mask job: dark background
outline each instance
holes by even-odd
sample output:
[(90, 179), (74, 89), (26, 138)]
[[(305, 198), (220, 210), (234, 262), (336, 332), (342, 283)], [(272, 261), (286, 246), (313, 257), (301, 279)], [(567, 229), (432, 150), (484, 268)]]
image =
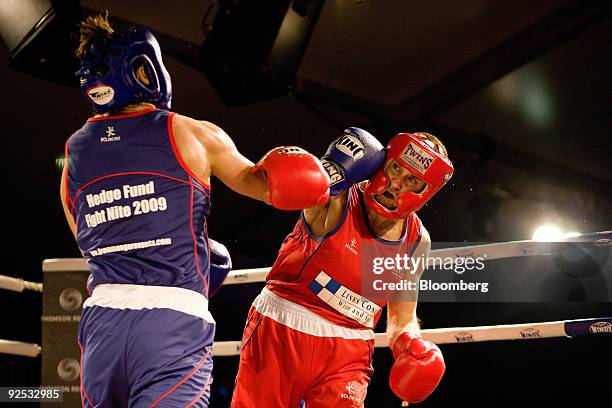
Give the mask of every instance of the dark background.
[[(537, 1), (533, 2), (470, 1), (328, 0), (324, 5), (298, 69), (291, 95), (238, 106), (227, 106), (189, 56), (203, 43), (202, 20), (210, 1), (183, 0), (179, 2), (157, 1), (83, 0), (80, 5), (92, 10), (109, 10), (111, 17), (148, 26), (158, 35), (174, 85), (173, 110), (220, 125), (233, 139), (242, 153), (254, 161), (275, 145), (297, 144), (318, 155), (347, 126), (360, 126), (372, 131), (384, 143), (397, 131), (428, 131), (439, 136), (447, 146), (457, 172), (447, 187), (419, 213), (435, 242), (493, 242), (528, 239), (538, 225), (552, 221), (567, 231), (592, 232), (612, 229), (611, 151), (609, 137), (612, 126), (612, 60), (610, 50), (612, 19), (608, 2)], [(58, 193), (59, 172), (56, 161), (63, 153), (64, 141), (91, 113), (76, 88), (67, 87), (9, 69), (7, 53), (0, 53), (0, 80), (2, 85), (3, 185), (2, 208), (4, 275), (42, 282), (41, 263), (43, 259), (80, 256), (61, 211)], [(437, 391), (421, 406), (444, 406), (456, 403), (483, 405), (505, 402), (527, 406), (543, 403), (584, 404), (586, 400), (605, 402), (612, 356), (610, 337), (442, 345), (448, 371)], [(213, 203), (209, 234), (229, 247), (236, 269), (271, 265), (281, 242), (295, 221), (298, 213), (282, 212), (237, 195), (212, 179)], [(587, 292), (577, 297), (564, 288), (551, 303), (420, 303), (418, 313), (424, 328), (521, 323), (612, 315), (611, 303), (591, 303)], [(0, 338), (40, 344), (40, 294), (0, 292)], [(223, 288), (210, 304), (218, 323), (218, 340), (239, 340), (246, 311), (262, 285), (254, 284)], [(40, 359), (0, 355), (0, 385), (37, 385), (40, 380)], [(400, 405), (385, 384), (391, 359), (389, 350), (376, 350), (375, 373), (366, 403), (372, 407), (396, 407)], [(228, 406), (238, 359), (218, 357), (216, 361), (212, 406)]]

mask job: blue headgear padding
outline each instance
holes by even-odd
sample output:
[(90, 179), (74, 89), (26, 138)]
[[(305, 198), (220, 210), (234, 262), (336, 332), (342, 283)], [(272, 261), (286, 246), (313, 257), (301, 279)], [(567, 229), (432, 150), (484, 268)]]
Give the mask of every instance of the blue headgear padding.
[[(171, 78), (163, 63), (161, 52), (158, 42), (150, 31), (145, 28), (124, 33), (115, 33), (110, 39), (98, 41), (92, 45), (83, 58), (80, 69), (77, 73), (80, 78), (80, 88), (97, 113), (104, 113), (130, 103), (145, 101), (150, 102), (162, 109), (170, 109), (172, 94)], [(145, 71), (150, 83), (146, 85), (136, 78), (136, 70), (140, 65), (144, 66)]]

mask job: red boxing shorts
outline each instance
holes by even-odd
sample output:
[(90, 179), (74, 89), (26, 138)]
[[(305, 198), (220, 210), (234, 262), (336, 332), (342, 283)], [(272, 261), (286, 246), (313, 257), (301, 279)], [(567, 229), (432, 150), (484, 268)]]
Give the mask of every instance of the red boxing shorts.
[(335, 325), (304, 307), (280, 297), (264, 288), (251, 307), (242, 339), (240, 361), (231, 408), (297, 408), (303, 400), (306, 408), (345, 407), (362, 407), (373, 370), (371, 365), (374, 348), (374, 333), (370, 330), (351, 329)]

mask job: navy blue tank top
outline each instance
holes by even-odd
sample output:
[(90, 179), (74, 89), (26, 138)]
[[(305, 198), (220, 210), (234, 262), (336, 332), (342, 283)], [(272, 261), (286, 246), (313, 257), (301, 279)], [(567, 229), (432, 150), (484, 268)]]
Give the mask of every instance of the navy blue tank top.
[(184, 164), (177, 150), (172, 129), (173, 112), (151, 109), (133, 114), (92, 118), (68, 139), (66, 146), (68, 205), (77, 225), (77, 243), (86, 258), (92, 275), (87, 289), (92, 290), (98, 284), (113, 283), (180, 287), (208, 295), (209, 251), (206, 220), (210, 210), (210, 187), (198, 179)]

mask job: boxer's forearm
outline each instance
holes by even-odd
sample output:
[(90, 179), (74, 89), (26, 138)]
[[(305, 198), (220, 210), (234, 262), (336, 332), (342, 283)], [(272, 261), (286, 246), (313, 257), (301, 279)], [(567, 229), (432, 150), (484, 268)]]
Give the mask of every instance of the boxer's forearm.
[(416, 313), (416, 302), (400, 301), (402, 302), (389, 302), (388, 305), (387, 332), (389, 340), (389, 346), (391, 347), (399, 335), (404, 332), (409, 332), (419, 336), (420, 332), (420, 328)]
[[(387, 331), (389, 338), (389, 345), (392, 346), (398, 336), (404, 332), (409, 332), (420, 336), (420, 326), (416, 312), (417, 305), (416, 298), (417, 293), (414, 291), (407, 294), (402, 294), (402, 296), (410, 296), (411, 301), (389, 301), (388, 306), (388, 320)], [(426, 259), (429, 255), (431, 244), (431, 240), (429, 234), (425, 228), (422, 228), (422, 233), (420, 242), (412, 257), (416, 259)], [(409, 275), (416, 284), (424, 272), (424, 265), (422, 263), (414, 274)]]
[(269, 188), (267, 180), (264, 173), (257, 171), (254, 164), (253, 165), (244, 169), (239, 176), (240, 180), (239, 185), (237, 188), (239, 193), (244, 195), (264, 202), (270, 204)]
[(268, 184), (265, 175), (256, 168), (255, 164), (241, 154), (237, 149), (229, 137), (227, 137), (224, 143), (217, 143), (213, 148), (209, 148), (209, 156), (211, 164), (211, 174), (218, 178), (227, 186), (238, 193), (270, 204)]

